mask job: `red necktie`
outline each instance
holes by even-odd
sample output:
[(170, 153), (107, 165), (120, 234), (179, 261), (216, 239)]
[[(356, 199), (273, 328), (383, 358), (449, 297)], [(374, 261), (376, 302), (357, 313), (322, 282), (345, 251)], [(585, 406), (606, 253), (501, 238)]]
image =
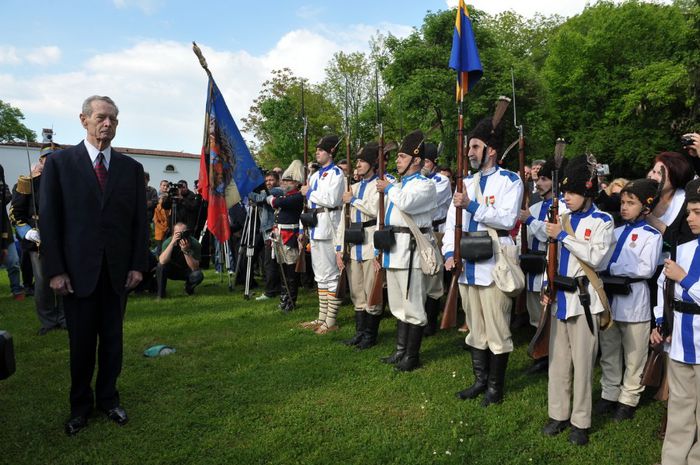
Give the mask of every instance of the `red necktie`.
[(101, 191), (105, 191), (104, 190), (107, 180), (108, 173), (104, 163), (104, 153), (100, 152), (97, 158), (97, 163), (95, 167), (95, 172), (97, 177), (98, 183), (100, 186)]

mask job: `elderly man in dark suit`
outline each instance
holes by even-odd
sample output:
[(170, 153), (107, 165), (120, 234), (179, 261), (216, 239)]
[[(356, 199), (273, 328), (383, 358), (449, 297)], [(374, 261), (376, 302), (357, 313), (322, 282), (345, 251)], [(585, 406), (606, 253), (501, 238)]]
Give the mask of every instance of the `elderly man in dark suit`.
[[(40, 199), (43, 265), (52, 289), (64, 298), (65, 314), (70, 344), (71, 387), (70, 392), (71, 417), (65, 424), (65, 433), (72, 436), (85, 427), (94, 405), (116, 423), (123, 426), (129, 419), (121, 406), (116, 383), (121, 370), (123, 323), (127, 291), (142, 281), (142, 273), (147, 267), (147, 247), (148, 235), (143, 166), (137, 162), (113, 149), (110, 144), (116, 132), (118, 108), (109, 97), (91, 96), (84, 102), (80, 119), (87, 133), (85, 140), (73, 147), (51, 154), (45, 164)], [(98, 367), (94, 395), (91, 384), (97, 357)]]

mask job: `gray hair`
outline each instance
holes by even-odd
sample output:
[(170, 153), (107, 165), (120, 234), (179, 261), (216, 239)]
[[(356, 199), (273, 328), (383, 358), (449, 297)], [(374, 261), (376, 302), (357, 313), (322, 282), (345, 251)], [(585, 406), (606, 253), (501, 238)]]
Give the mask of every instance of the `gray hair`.
[(92, 102), (95, 101), (102, 101), (107, 103), (114, 107), (118, 116), (119, 110), (115, 103), (110, 97), (106, 96), (92, 95), (86, 99), (83, 103), (82, 108), (82, 112), (85, 116), (89, 116), (93, 113)]

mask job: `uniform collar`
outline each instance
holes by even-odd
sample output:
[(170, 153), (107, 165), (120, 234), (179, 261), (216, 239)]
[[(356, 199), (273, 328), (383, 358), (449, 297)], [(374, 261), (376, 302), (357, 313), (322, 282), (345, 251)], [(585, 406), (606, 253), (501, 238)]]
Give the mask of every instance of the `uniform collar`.
[(370, 179), (366, 180), (364, 178), (360, 181), (362, 184), (366, 184), (371, 182), (375, 180), (378, 177), (375, 173)]
[(481, 172), (481, 177), (484, 178), (489, 176), (493, 174), (497, 171), (498, 167), (496, 166), (494, 166), (489, 169), (484, 171), (483, 169)]
[(631, 223), (626, 223), (625, 226), (631, 228), (635, 228), (643, 226), (646, 224), (646, 220), (643, 218)]
[(401, 182), (402, 180), (402, 185), (404, 185), (411, 180), (421, 175), (420, 172), (421, 171), (416, 171), (416, 172), (408, 176), (402, 177)]
[(590, 207), (587, 211), (583, 212), (576, 212), (572, 213), (572, 217), (577, 217), (581, 218), (586, 217), (590, 215), (594, 212), (596, 207), (592, 202)]
[(335, 166), (334, 162), (331, 162), (328, 166), (319, 169), (319, 174), (322, 174), (327, 171), (334, 167), (336, 167)]

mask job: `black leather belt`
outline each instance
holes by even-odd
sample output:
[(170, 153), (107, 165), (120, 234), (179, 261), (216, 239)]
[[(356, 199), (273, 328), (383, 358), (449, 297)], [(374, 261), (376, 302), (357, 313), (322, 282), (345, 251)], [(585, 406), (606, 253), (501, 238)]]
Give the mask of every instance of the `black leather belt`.
[(685, 314), (700, 315), (700, 306), (696, 304), (682, 301), (674, 300), (673, 305), (674, 310)]
[(325, 207), (317, 207), (315, 210), (318, 212), (329, 212), (336, 211), (340, 209), (340, 207), (335, 207), (331, 208)]
[(374, 226), (377, 224), (377, 220), (375, 219), (371, 220), (369, 220), (362, 223), (362, 227), (365, 228), (369, 227)]
[[(408, 227), (392, 226), (392, 231), (396, 233), (401, 233), (412, 234), (412, 230)], [(423, 228), (419, 228), (420, 232), (423, 233), (427, 233), (431, 231), (431, 227), (421, 227)]]
[[(480, 231), (470, 232), (464, 231), (464, 235), (468, 236), (472, 234), (479, 236), (481, 236), (484, 234), (488, 234), (488, 232), (486, 231)], [(497, 228), (496, 232), (498, 237), (506, 237), (510, 235), (510, 232), (506, 230), (498, 230)]]
[(436, 228), (442, 224), (446, 223), (446, 218), (443, 218), (439, 220), (434, 220), (432, 223), (433, 228)]

